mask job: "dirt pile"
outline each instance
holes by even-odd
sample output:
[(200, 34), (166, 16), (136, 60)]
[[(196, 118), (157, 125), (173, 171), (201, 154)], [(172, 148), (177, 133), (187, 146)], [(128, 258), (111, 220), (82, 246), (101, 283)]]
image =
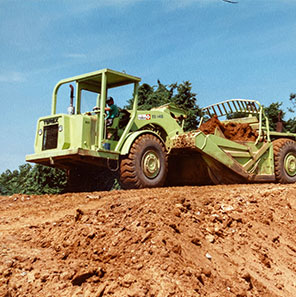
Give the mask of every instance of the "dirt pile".
[(178, 149), (183, 148), (181, 149), (192, 148), (196, 148), (195, 143), (195, 136), (196, 132), (192, 131), (188, 132), (187, 132), (178, 136), (174, 141), (173, 147)]
[(255, 141), (258, 136), (258, 133), (254, 130), (253, 130), (249, 124), (245, 123), (239, 123), (233, 122), (225, 124), (219, 121), (218, 117), (215, 115), (206, 122), (202, 124), (199, 130), (205, 133), (206, 134), (214, 134), (217, 127), (219, 128), (226, 138), (235, 141)]
[(254, 296), (283, 297), (296, 296), (295, 230), (296, 212), (295, 185), (264, 184), (266, 185), (240, 185), (168, 188), (58, 195), (59, 196), (22, 196), (2, 197), (0, 207), (0, 296), (174, 296), (247, 297)]

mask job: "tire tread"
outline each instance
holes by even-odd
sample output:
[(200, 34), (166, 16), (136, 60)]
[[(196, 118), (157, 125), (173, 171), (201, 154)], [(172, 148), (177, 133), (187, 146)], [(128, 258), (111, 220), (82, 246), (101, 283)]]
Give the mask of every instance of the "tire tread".
[(147, 140), (155, 142), (160, 146), (164, 156), (164, 166), (165, 168), (164, 177), (161, 181), (158, 186), (162, 186), (164, 184), (167, 173), (167, 168), (168, 168), (167, 164), (168, 162), (166, 153), (165, 148), (162, 142), (155, 136), (151, 134), (144, 134), (137, 138), (132, 145), (129, 154), (125, 158), (121, 160), (120, 171), (120, 183), (123, 188), (127, 189), (140, 188), (149, 187), (149, 185), (144, 183), (137, 174), (136, 161), (137, 157), (137, 153), (145, 148), (145, 144)]
[(276, 180), (277, 182), (285, 184), (286, 183), (290, 183), (294, 181), (292, 181), (287, 179), (283, 167), (284, 165), (282, 161), (282, 155), (287, 146), (295, 146), (295, 151), (296, 149), (296, 144), (294, 140), (284, 138), (280, 138), (278, 139), (273, 141), (274, 161), (274, 169)]

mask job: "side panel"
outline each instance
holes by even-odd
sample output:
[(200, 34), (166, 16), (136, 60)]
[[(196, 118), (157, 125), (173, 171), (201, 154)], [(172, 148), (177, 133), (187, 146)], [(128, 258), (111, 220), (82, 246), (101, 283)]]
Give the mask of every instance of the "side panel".
[(148, 111), (143, 111), (139, 110), (136, 115), (132, 129), (133, 131), (138, 130), (148, 125), (157, 125), (163, 128), (166, 132), (169, 138), (171, 138), (177, 134), (182, 133), (183, 131), (182, 127), (178, 124), (177, 120), (173, 118), (169, 112), (169, 110), (161, 111), (154, 110)]
[[(208, 164), (209, 167), (225, 166), (227, 168), (246, 179), (254, 179), (254, 176), (259, 176), (261, 175), (273, 177), (274, 173), (273, 162), (273, 154), (272, 145), (270, 142), (266, 142), (257, 144), (249, 142), (239, 143), (232, 141), (213, 135), (206, 135), (201, 132), (195, 136), (195, 146), (201, 153), (204, 159)], [(222, 175), (224, 170), (220, 170)]]

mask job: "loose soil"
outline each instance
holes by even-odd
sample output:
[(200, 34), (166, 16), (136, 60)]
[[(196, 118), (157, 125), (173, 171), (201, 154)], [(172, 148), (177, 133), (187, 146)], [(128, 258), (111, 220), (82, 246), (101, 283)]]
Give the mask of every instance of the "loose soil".
[(206, 134), (214, 134), (217, 127), (219, 128), (226, 138), (235, 141), (254, 141), (258, 138), (258, 133), (254, 130), (251, 127), (248, 123), (242, 123), (232, 122), (225, 124), (219, 121), (218, 117), (215, 115), (206, 122), (201, 125), (199, 129), (201, 131), (205, 133)]
[(120, 191), (36, 196), (14, 195), (10, 197), (0, 197), (0, 296), (168, 296), (251, 297), (249, 296), (282, 297), (296, 296), (296, 196), (296, 185), (262, 184), (250, 185), (227, 185), (195, 187), (181, 187)]

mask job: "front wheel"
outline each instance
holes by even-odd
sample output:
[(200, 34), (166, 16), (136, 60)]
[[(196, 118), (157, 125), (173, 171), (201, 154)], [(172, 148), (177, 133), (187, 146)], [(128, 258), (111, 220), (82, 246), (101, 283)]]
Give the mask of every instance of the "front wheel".
[(121, 160), (120, 169), (120, 180), (121, 186), (125, 189), (139, 188), (156, 187), (161, 187), (164, 183), (167, 175), (168, 165), (167, 157), (163, 143), (155, 136), (150, 134), (144, 134), (135, 140), (135, 141), (131, 147), (129, 154)]
[(273, 141), (274, 159), (275, 172), (276, 180), (281, 183), (292, 183), (296, 182), (296, 142), (290, 139), (285, 139), (284, 138)]

